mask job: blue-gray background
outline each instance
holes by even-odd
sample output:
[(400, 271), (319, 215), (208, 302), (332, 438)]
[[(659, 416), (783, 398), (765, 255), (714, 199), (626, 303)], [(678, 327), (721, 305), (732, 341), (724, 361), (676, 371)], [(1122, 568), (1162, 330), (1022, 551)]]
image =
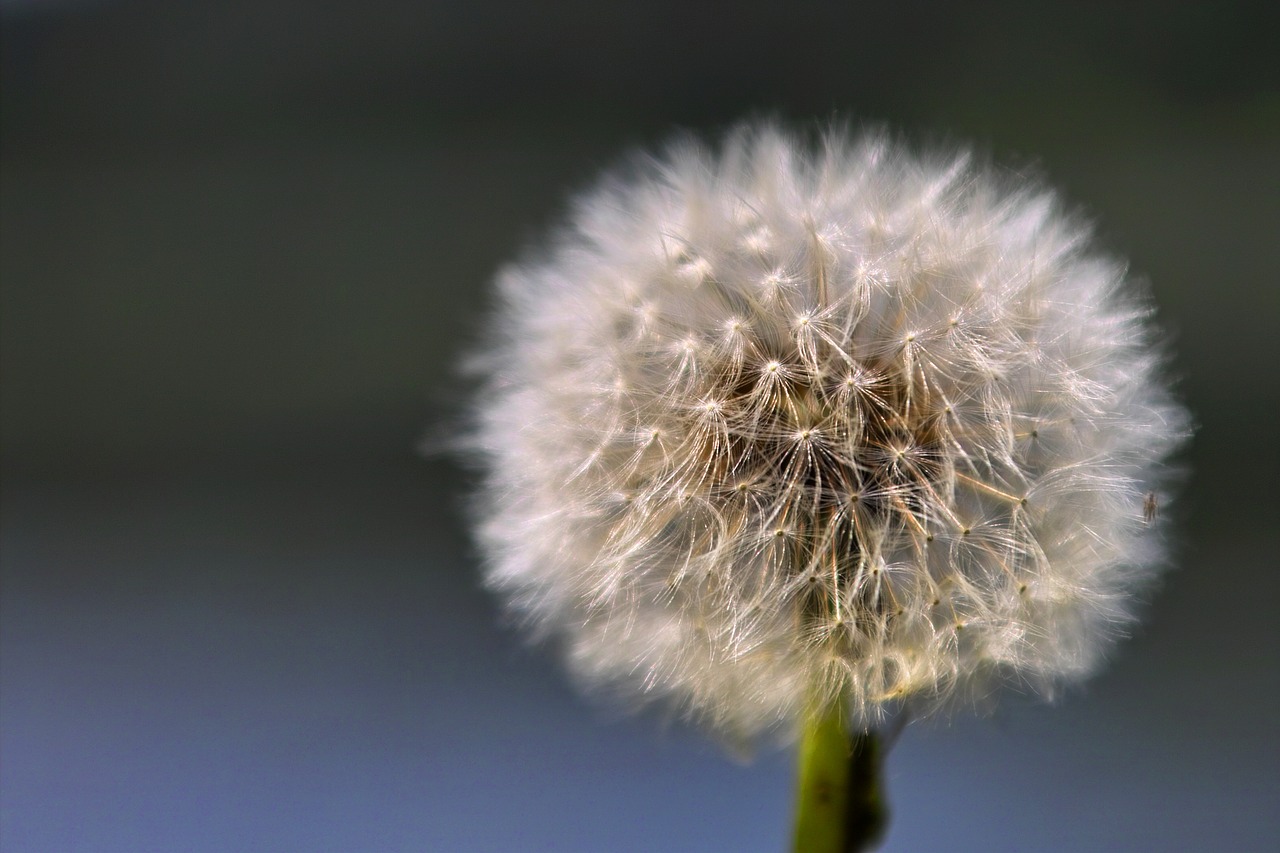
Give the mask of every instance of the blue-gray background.
[(1276, 420), (1280, 401), (1280, 100), (1274, 3), (882, 4), (402, 2), (4, 2), (0, 287), (3, 470), (0, 626), (0, 845), (6, 852), (82, 850), (774, 851), (786, 847), (792, 755), (766, 750), (745, 767), (695, 733), (656, 717), (629, 718), (578, 697), (550, 656), (526, 649), (481, 590), (463, 516), (468, 477), (449, 460), (414, 453), (424, 434), (443, 435), (463, 393), (453, 365), (482, 322), (488, 279), (562, 211), (565, 196), (631, 144), (657, 142), (675, 125), (712, 132), (751, 110), (820, 121), (837, 114), (889, 122), (919, 140), (972, 139), (1002, 162), (1042, 171), (1099, 223), (1101, 238), (1149, 278), (1201, 431), (1188, 459), (1196, 474), (1177, 513), (1182, 558), (1107, 672), (1054, 709), (1014, 700), (992, 718), (908, 729), (890, 759), (891, 850), (1261, 850), (1280, 834)]

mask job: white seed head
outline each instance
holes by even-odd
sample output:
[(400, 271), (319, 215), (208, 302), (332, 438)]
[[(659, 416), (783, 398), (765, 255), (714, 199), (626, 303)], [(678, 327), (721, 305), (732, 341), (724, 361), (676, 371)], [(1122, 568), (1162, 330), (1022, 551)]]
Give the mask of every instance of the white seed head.
[(1151, 496), (1168, 490), (1163, 462), (1188, 434), (1187, 417), (1164, 384), (1147, 308), (1120, 263), (1089, 248), (1089, 233), (1043, 187), (1019, 185), (960, 156), (920, 159), (883, 136), (827, 132), (814, 145), (767, 124), (738, 127), (716, 151), (687, 140), (585, 194), (550, 252), (502, 272), (495, 342), (485, 356), (474, 449), (486, 468), (480, 518), (488, 582), (540, 631), (562, 641), (572, 668), (584, 681), (643, 698), (661, 698), (732, 737), (791, 731), (814, 698), (843, 698), (858, 724), (870, 725), (903, 702), (916, 717), (1010, 679), (1044, 694), (1088, 674), (1129, 614), (1129, 601), (1163, 562)]

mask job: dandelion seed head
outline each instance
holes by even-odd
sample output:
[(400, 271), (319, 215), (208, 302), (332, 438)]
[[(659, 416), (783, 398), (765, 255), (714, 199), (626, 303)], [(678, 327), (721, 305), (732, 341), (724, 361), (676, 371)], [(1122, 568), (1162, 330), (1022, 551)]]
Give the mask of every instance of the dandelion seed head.
[(825, 133), (814, 144), (767, 124), (739, 126), (716, 149), (687, 141), (582, 195), (553, 249), (502, 272), (495, 341), (485, 357), (472, 449), (485, 465), (480, 528), (489, 584), (538, 630), (562, 642), (571, 667), (585, 682), (671, 705), (735, 738), (791, 731), (814, 697), (842, 698), (858, 723), (871, 726), (896, 707), (922, 717), (1009, 680), (1045, 695), (1092, 672), (1131, 612), (1131, 600), (1163, 563), (1158, 529), (1169, 483), (1165, 461), (1187, 436), (1187, 415), (1169, 393), (1145, 303), (1120, 263), (1090, 248), (1090, 232), (1041, 186), (1019, 186), (963, 156), (919, 157), (880, 134)]

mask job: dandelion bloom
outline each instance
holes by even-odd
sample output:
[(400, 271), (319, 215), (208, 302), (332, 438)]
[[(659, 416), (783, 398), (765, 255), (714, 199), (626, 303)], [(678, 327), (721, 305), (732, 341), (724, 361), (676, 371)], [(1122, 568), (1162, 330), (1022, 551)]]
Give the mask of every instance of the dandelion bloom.
[(790, 733), (814, 699), (843, 701), (857, 725), (870, 725), (903, 702), (916, 717), (1010, 679), (1045, 694), (1090, 672), (1130, 612), (1130, 600), (1162, 563), (1152, 510), (1168, 476), (1162, 463), (1185, 437), (1187, 418), (1163, 382), (1147, 306), (1120, 262), (1089, 247), (1090, 232), (1044, 188), (971, 163), (965, 155), (918, 157), (882, 134), (854, 135), (835, 129), (809, 141), (765, 124), (740, 126), (715, 150), (687, 138), (608, 177), (580, 198), (553, 246), (501, 274), (495, 340), (485, 356), (474, 448), (487, 470), (479, 509), (488, 580), (534, 627), (562, 642), (572, 669), (586, 682), (646, 698), (663, 698), (726, 735), (749, 737), (773, 728)]

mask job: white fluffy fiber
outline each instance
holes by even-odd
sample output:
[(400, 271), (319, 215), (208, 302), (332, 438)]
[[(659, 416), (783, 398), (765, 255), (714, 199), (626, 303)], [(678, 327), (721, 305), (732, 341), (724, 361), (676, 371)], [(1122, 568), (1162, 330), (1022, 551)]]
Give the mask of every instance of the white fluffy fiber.
[(1159, 568), (1162, 552), (1151, 511), (1165, 477), (1162, 463), (1185, 437), (1187, 420), (1164, 383), (1146, 307), (1119, 262), (1091, 249), (1089, 232), (1045, 189), (972, 164), (965, 155), (920, 158), (880, 133), (858, 137), (837, 129), (807, 140), (767, 123), (739, 126), (714, 150), (687, 138), (605, 180), (578, 199), (568, 223), (548, 250), (504, 271), (472, 446), (486, 469), (480, 512), (488, 582), (544, 634), (561, 639), (573, 670), (588, 683), (667, 701), (732, 738), (790, 731), (813, 701), (842, 697), (856, 723), (869, 726), (903, 703), (917, 717), (1010, 679), (1045, 694), (1090, 672), (1128, 614), (1130, 598)]

